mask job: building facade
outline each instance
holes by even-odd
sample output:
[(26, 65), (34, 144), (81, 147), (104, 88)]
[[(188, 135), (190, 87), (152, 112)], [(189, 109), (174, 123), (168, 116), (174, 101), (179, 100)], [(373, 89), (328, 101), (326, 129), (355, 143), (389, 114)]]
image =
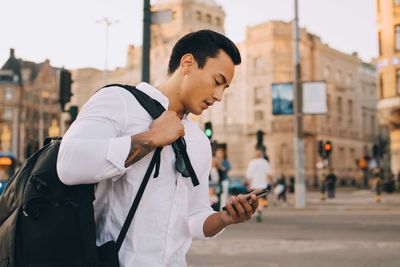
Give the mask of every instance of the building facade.
[[(242, 54), (243, 62), (239, 67), (236, 75), (222, 102), (205, 115), (204, 120), (212, 119), (215, 135), (215, 139), (228, 145), (228, 154), (237, 175), (243, 175), (248, 163), (253, 156), (256, 143), (256, 132), (261, 129), (265, 134), (265, 143), (275, 178), (283, 174), (287, 176), (294, 176), (294, 139), (293, 116), (289, 115), (272, 116), (271, 83), (284, 83), (293, 81), (293, 55), (292, 28), (290, 23), (271, 21), (247, 29), (245, 41), (239, 45)], [(361, 175), (355, 163), (356, 160), (372, 154), (372, 145), (377, 142), (380, 132), (376, 116), (376, 79), (374, 66), (361, 61), (357, 55), (348, 55), (331, 48), (321, 42), (320, 38), (301, 29), (301, 49), (302, 81), (325, 81), (327, 85), (327, 97), (328, 113), (324, 115), (304, 115), (303, 120), (305, 151), (305, 174), (309, 184), (328, 170), (317, 170), (317, 163), (321, 161), (318, 151), (318, 141), (332, 141), (333, 149), (330, 159), (330, 165), (338, 176), (345, 181)]]
[(379, 87), (378, 93), (379, 103), (378, 101), (379, 118), (380, 122), (389, 129), (390, 137), (391, 171), (396, 174), (400, 173), (400, 1), (396, 0), (377, 0), (377, 14), (379, 49), (379, 56), (377, 61), (378, 79), (377, 79)]
[[(260, 129), (265, 132), (265, 145), (276, 177), (282, 174), (289, 176), (294, 175), (293, 145), (294, 139), (293, 120), (291, 116), (272, 116), (271, 83), (291, 82), (293, 78), (292, 43), (291, 24), (274, 20), (247, 29), (245, 41), (237, 44), (242, 55), (242, 64), (236, 68), (235, 77), (222, 102), (217, 104), (199, 117), (191, 117), (203, 126), (206, 121), (212, 121), (214, 130), (214, 139), (221, 143), (226, 143), (228, 156), (233, 166), (232, 175), (244, 175), (248, 162), (252, 159), (256, 142), (256, 132)], [(302, 81), (326, 81), (328, 90), (328, 114), (304, 116), (305, 154), (305, 172), (309, 181), (326, 170), (318, 170), (315, 165), (321, 160), (317, 152), (317, 143), (321, 140), (333, 142), (333, 151), (331, 157), (331, 165), (336, 173), (344, 179), (358, 176), (358, 170), (355, 160), (371, 154), (373, 144), (377, 141), (380, 134), (376, 116), (376, 76), (374, 67), (361, 61), (357, 55), (346, 55), (322, 43), (320, 39), (303, 29), (301, 35)], [(169, 56), (176, 41), (187, 32), (208, 28), (224, 34), (225, 12), (212, 0), (158, 0), (152, 7), (152, 11), (172, 10), (172, 21), (152, 26), (151, 45), (151, 83), (157, 86), (166, 76)], [(96, 90), (104, 83), (122, 83), (135, 84), (140, 81), (141, 57), (141, 47), (129, 46), (127, 65), (123, 68), (107, 73), (107, 79), (103, 79), (104, 73), (98, 70), (81, 69), (74, 72), (74, 98), (80, 96), (79, 107)]]
[(47, 136), (52, 135), (60, 135), (60, 120), (61, 110), (59, 102), (59, 90), (58, 77), (59, 69), (52, 67), (48, 60), (39, 64), (15, 58), (14, 49), (11, 49), (9, 58), (0, 70), (0, 116), (1, 120), (0, 135), (0, 139), (1, 151), (11, 152), (17, 156), (20, 161), (29, 156), (39, 148)]
[[(210, 29), (224, 34), (224, 24), (225, 14), (222, 8), (216, 4), (214, 0), (158, 0), (151, 8), (153, 12), (170, 10), (172, 14), (171, 21), (151, 25), (150, 82), (155, 85), (159, 84), (166, 79), (169, 58), (173, 47), (177, 40), (189, 32), (204, 29)], [(73, 87), (74, 95), (71, 102), (72, 105), (76, 105), (80, 108), (94, 92), (106, 84), (115, 83), (135, 85), (141, 81), (141, 47), (130, 45), (127, 50), (127, 61), (124, 67), (111, 71), (106, 72), (92, 68), (78, 69), (73, 72)]]

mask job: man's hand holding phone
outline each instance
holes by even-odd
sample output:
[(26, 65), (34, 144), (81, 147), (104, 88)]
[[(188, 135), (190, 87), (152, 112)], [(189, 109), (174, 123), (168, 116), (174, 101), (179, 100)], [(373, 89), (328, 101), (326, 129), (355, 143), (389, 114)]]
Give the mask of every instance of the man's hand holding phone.
[(246, 195), (232, 196), (226, 206), (221, 212), (221, 219), (224, 223), (226, 225), (240, 223), (249, 220), (254, 212), (257, 210), (258, 204), (258, 200), (256, 195), (256, 191)]

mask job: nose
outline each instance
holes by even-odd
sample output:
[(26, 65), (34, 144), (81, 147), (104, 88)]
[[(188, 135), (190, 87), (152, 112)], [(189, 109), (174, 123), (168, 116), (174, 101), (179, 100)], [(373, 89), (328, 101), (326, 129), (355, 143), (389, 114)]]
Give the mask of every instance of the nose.
[(223, 92), (223, 88), (224, 87), (220, 86), (219, 87), (218, 86), (214, 92), (213, 97), (215, 100), (216, 101), (220, 102), (222, 99)]

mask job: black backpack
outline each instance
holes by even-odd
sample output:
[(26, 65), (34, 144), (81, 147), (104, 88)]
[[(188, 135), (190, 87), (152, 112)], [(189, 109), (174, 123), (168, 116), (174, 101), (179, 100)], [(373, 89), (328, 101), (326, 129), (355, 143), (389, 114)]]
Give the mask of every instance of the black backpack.
[[(61, 138), (46, 139), (44, 147), (38, 151), (24, 162), (9, 182), (0, 198), (0, 267), (119, 267), (118, 253), (152, 172), (156, 168), (154, 177), (157, 177), (159, 168), (161, 148), (157, 148), (152, 159), (122, 228), (117, 240), (108, 242), (99, 247), (96, 246), (96, 235), (93, 204), (94, 198), (94, 185), (79, 185), (69, 186), (65, 185), (59, 180), (56, 169), (57, 159)], [(108, 86), (120, 86), (130, 91), (154, 119), (160, 116), (165, 110), (161, 104), (134, 87), (126, 85), (113, 84)], [(199, 184), (187, 154), (184, 139), (180, 138), (172, 144), (180, 168), (186, 170), (187, 176), (191, 177), (194, 186)], [(180, 162), (177, 157), (181, 157)]]

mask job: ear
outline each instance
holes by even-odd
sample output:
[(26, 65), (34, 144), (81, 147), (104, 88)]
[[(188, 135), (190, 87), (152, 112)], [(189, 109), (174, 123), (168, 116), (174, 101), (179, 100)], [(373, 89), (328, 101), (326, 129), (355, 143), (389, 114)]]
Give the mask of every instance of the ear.
[(180, 67), (184, 74), (185, 75), (190, 73), (192, 69), (195, 64), (195, 61), (194, 56), (190, 53), (186, 53), (188, 54), (183, 55), (180, 62)]

